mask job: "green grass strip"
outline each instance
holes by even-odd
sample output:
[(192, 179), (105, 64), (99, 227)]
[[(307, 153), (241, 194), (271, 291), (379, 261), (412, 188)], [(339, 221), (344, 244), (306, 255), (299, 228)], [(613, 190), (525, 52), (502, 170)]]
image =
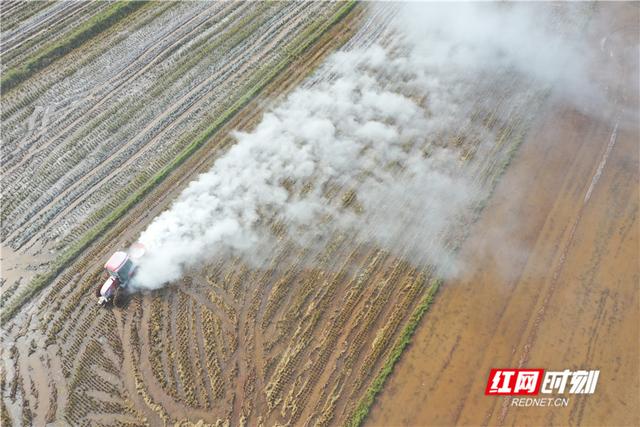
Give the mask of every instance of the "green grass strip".
[(362, 425), (370, 410), (374, 402), (377, 395), (382, 389), (387, 379), (392, 372), (402, 353), (409, 343), (422, 318), (432, 303), (434, 296), (444, 280), (438, 279), (432, 282), (431, 286), (412, 314), (407, 324), (398, 338), (381, 370), (373, 380), (350, 419), (348, 420), (347, 425), (351, 427), (357, 427)]
[(175, 158), (134, 193), (121, 205), (110, 214), (93, 227), (77, 242), (56, 259), (48, 272), (38, 275), (15, 296), (2, 310), (0, 317), (0, 325), (3, 325), (16, 314), (18, 310), (38, 292), (50, 283), (76, 258), (90, 245), (100, 237), (110, 227), (121, 218), (147, 194), (183, 163), (203, 145), (237, 113), (253, 99), (287, 66), (299, 55), (305, 51), (323, 35), (326, 31), (345, 17), (356, 4), (356, 0), (347, 3), (337, 11), (334, 15), (294, 49), (281, 61), (265, 73), (265, 75), (229, 108), (221, 115)]
[(36, 73), (71, 51), (112, 26), (126, 16), (149, 2), (146, 1), (118, 1), (109, 7), (88, 20), (58, 41), (51, 45), (46, 45), (38, 51), (24, 64), (6, 72), (0, 81), (0, 90), (4, 92), (10, 90)]

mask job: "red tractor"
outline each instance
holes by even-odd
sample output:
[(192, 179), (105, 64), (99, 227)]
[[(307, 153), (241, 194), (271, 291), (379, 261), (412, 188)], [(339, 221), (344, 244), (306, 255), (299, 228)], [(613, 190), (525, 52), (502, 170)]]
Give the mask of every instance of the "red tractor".
[(119, 251), (113, 254), (106, 263), (104, 267), (108, 277), (106, 281), (101, 286), (96, 289), (96, 295), (99, 306), (105, 306), (109, 304), (120, 305), (123, 289), (125, 289), (134, 275), (137, 267), (134, 261), (138, 259), (144, 252), (144, 246), (136, 242), (130, 249), (129, 252)]

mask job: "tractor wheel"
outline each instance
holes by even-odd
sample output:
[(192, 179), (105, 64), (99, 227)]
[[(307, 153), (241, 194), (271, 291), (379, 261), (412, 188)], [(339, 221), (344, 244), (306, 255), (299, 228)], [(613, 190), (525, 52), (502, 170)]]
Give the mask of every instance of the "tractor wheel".
[(115, 290), (113, 302), (114, 307), (118, 307), (119, 308), (124, 306), (125, 300), (125, 293), (123, 289), (119, 287)]

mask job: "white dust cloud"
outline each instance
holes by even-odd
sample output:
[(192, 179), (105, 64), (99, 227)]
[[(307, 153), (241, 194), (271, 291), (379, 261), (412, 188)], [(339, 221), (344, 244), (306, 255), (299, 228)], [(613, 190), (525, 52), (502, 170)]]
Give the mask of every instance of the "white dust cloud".
[[(403, 5), (392, 26), (400, 36), (384, 44), (333, 54), (318, 72), (328, 78), (311, 80), (266, 114), (252, 133), (236, 132), (237, 143), (185, 189), (171, 207), (155, 219), (138, 239), (147, 247), (134, 283), (136, 288), (155, 289), (181, 277), (186, 269), (197, 267), (218, 257), (233, 255), (257, 266), (275, 250), (277, 243), (270, 226), (275, 222), (286, 224), (287, 237), (303, 246), (320, 249), (329, 235), (337, 231), (348, 233), (359, 241), (373, 243), (419, 264), (430, 263), (444, 275), (457, 269), (450, 249), (444, 246), (442, 236), (486, 194), (462, 169), (460, 150), (446, 147), (445, 136), (463, 127), (476, 134), (482, 144), (490, 143), (494, 137), (482, 128), (475, 129), (467, 117), (469, 103), (488, 79), (499, 79), (509, 69), (549, 82), (563, 79), (559, 56), (571, 54), (554, 50), (528, 61), (520, 28), (540, 34), (536, 43), (548, 43), (549, 37), (534, 25), (533, 16), (518, 12), (517, 21), (509, 26), (516, 15), (497, 7)], [(351, 206), (342, 202), (351, 190), (356, 195)], [(480, 16), (474, 15), (476, 8), (484, 10)], [(489, 28), (507, 29), (507, 34)]]
[[(406, 56), (392, 58), (380, 45), (364, 50), (335, 54), (326, 66), (332, 73), (332, 80), (296, 90), (283, 103), (266, 114), (252, 133), (235, 133), (237, 143), (215, 163), (210, 171), (201, 175), (185, 189), (171, 208), (160, 215), (139, 238), (149, 251), (142, 260), (135, 284), (140, 287), (155, 288), (180, 277), (184, 269), (225, 254), (246, 255), (248, 263), (262, 256), (256, 249), (264, 250), (273, 239), (266, 224), (274, 220), (286, 223), (289, 237), (303, 245), (323, 240), (332, 229), (353, 230), (362, 239), (392, 246), (407, 239), (418, 239), (417, 247), (434, 246), (435, 236), (447, 222), (447, 217), (467, 204), (471, 198), (470, 185), (460, 177), (456, 153), (434, 146), (428, 156), (420, 150), (426, 146), (426, 137), (449, 126), (449, 117), (431, 114), (413, 98), (426, 95), (423, 89), (438, 89), (421, 85), (417, 74)], [(344, 208), (341, 196), (333, 197), (329, 187), (342, 188), (356, 189), (358, 209)], [(404, 77), (399, 81), (388, 80), (387, 75)], [(443, 248), (434, 247), (429, 249), (435, 256)]]

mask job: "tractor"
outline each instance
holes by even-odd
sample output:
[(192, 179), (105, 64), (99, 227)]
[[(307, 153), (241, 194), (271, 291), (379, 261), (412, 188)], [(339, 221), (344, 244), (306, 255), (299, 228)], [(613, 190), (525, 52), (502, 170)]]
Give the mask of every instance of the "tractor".
[(144, 252), (144, 246), (138, 243), (131, 246), (128, 252), (118, 251), (113, 254), (106, 263), (104, 267), (107, 277), (106, 281), (96, 289), (96, 295), (99, 305), (104, 307), (110, 304), (117, 306), (121, 305), (123, 295), (124, 291), (135, 274), (137, 266), (135, 262), (141, 257)]

